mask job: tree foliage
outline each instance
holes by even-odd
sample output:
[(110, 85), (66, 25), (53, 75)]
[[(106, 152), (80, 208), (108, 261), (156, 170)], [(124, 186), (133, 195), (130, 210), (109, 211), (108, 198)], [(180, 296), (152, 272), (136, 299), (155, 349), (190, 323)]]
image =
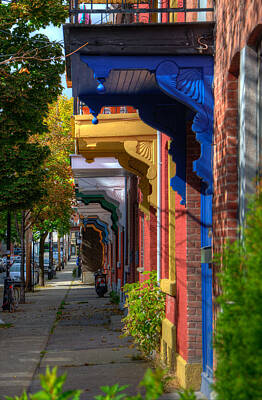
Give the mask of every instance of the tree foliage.
[(71, 208), (74, 194), (71, 171), (70, 166), (60, 163), (50, 165), (43, 187), (46, 193), (38, 203), (34, 207), (32, 211), (32, 219), (35, 229), (41, 232), (53, 232), (51, 231), (56, 230), (62, 235), (69, 231), (70, 225)]
[[(7, 211), (0, 211), (0, 242), (3, 241), (6, 243), (7, 241), (7, 232), (6, 228), (7, 222)], [(20, 244), (20, 239), (21, 239), (17, 230), (14, 218), (11, 218), (11, 235), (10, 235), (12, 244), (13, 243), (17, 243)]]
[(49, 150), (47, 146), (39, 146), (38, 144), (22, 142), (13, 146), (0, 146), (0, 210), (5, 210), (9, 209), (10, 211), (28, 209), (39, 198), (45, 194), (46, 190), (43, 186), (46, 172), (42, 165), (43, 162), (49, 154)]
[(50, 154), (45, 162), (46, 175), (43, 183), (44, 195), (34, 206), (31, 213), (31, 220), (35, 230), (39, 232), (40, 236), (40, 245), (39, 258), (41, 271), (40, 280), (40, 284), (44, 286), (44, 269), (43, 264), (44, 242), (48, 232), (57, 231), (61, 237), (68, 232), (70, 228), (70, 219), (72, 211), (72, 204), (74, 196), (74, 189), (71, 169), (69, 161), (69, 155), (73, 149), (73, 140), (71, 134), (71, 126), (70, 122), (72, 113), (72, 101), (64, 97), (60, 97), (56, 103), (49, 105), (49, 114), (45, 121), (49, 129), (47, 133), (40, 135), (36, 135), (30, 139), (32, 142), (44, 147), (46, 142), (50, 150)]
[(60, 76), (64, 71), (64, 62), (62, 58), (62, 49), (61, 44), (51, 41), (45, 36), (34, 31), (51, 23), (58, 25), (64, 22), (66, 16), (64, 7), (61, 1), (17, 0), (19, 1), (0, 2), (0, 52), (1, 56), (0, 63), (0, 135), (1, 141), (14, 143), (18, 140), (24, 140), (30, 135), (35, 133), (39, 134), (47, 130), (47, 126), (43, 123), (43, 118), (47, 115), (49, 103), (55, 101), (62, 89)]
[(252, 202), (247, 220), (247, 226), (244, 233), (244, 240), (236, 242), (227, 246), (223, 255), (223, 270), (220, 277), (222, 293), (219, 299), (221, 310), (218, 317), (215, 339), (217, 362), (215, 385), (218, 400), (253, 400), (261, 398), (262, 388), (262, 333), (261, 329), (262, 323), (262, 246), (262, 193), (261, 189), (257, 198)]
[(71, 134), (71, 130), (72, 100), (68, 100), (66, 97), (60, 96), (58, 101), (49, 106), (49, 114), (45, 121), (49, 129), (47, 133), (42, 135), (37, 135), (31, 139), (39, 145), (43, 146), (47, 143), (50, 150), (50, 156), (45, 160), (46, 176), (43, 185), (46, 194), (42, 198), (35, 206), (32, 213), (32, 217), (36, 229), (43, 232), (57, 230), (62, 235), (69, 230), (70, 219), (72, 210), (72, 201), (74, 196), (74, 192), (71, 168), (69, 161), (69, 155), (73, 150), (73, 140)]
[(0, 117), (0, 209), (25, 209), (32, 206), (45, 192), (41, 186), (46, 172), (41, 166), (48, 153), (47, 148), (34, 143), (28, 143), (28, 139), (31, 135), (44, 133), (48, 131), (48, 127), (44, 119), (48, 113), (48, 104), (56, 100), (62, 89), (60, 76), (64, 71), (64, 63), (61, 44), (50, 41), (46, 36), (36, 32), (40, 28), (44, 28), (50, 24), (61, 25), (65, 20), (67, 11), (62, 0), (43, 1), (39, 0), (0, 0)]

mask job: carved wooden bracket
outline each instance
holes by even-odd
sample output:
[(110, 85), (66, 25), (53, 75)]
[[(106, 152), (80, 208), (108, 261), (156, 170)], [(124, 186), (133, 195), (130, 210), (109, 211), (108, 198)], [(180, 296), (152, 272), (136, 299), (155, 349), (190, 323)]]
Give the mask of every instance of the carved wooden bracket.
[(132, 173), (140, 178), (139, 186), (143, 195), (143, 199), (139, 208), (148, 215), (150, 206), (157, 208), (157, 138), (156, 131), (142, 122), (137, 114), (106, 114), (100, 116), (100, 123), (97, 127), (92, 124), (92, 116), (89, 115), (75, 116), (75, 128), (74, 133), (77, 140), (77, 145), (79, 154), (86, 158), (87, 162), (93, 162), (95, 158), (102, 157), (115, 157), (123, 168)]

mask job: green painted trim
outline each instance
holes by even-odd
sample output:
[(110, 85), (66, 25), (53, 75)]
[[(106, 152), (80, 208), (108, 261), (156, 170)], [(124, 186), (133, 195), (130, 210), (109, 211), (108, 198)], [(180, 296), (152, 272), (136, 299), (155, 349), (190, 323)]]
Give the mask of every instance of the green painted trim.
[(107, 201), (103, 195), (99, 194), (96, 195), (92, 194), (93, 195), (84, 194), (76, 190), (76, 198), (80, 200), (86, 205), (90, 204), (91, 203), (99, 203), (103, 209), (108, 210), (111, 214), (112, 225), (111, 227), (113, 231), (114, 231), (116, 235), (118, 231), (118, 225), (117, 227), (118, 219), (117, 210), (117, 206), (112, 203)]

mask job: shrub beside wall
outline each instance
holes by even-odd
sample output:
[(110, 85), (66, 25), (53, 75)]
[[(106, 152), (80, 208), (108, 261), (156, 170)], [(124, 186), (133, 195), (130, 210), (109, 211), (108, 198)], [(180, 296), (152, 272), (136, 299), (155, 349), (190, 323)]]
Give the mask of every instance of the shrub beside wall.
[(251, 204), (244, 233), (244, 240), (228, 245), (223, 256), (223, 271), (220, 276), (222, 289), (222, 294), (219, 299), (221, 310), (218, 316), (216, 330), (215, 343), (217, 362), (215, 389), (217, 393), (217, 400), (256, 400), (262, 398), (262, 194), (261, 190)]

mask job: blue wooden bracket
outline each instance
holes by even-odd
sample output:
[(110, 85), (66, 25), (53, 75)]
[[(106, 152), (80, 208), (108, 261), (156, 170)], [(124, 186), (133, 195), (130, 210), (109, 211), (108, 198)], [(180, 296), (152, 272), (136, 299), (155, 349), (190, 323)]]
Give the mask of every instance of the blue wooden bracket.
[[(192, 129), (196, 134), (196, 139), (200, 142), (201, 152), (200, 158), (193, 163), (193, 169), (207, 184), (206, 194), (211, 194), (213, 181), (212, 172), (213, 109), (213, 95), (212, 91), (213, 73), (213, 58), (209, 56), (137, 56), (79, 56), (80, 60), (93, 72), (93, 82), (86, 82), (86, 93), (79, 98), (90, 107), (90, 112), (94, 115), (93, 124), (98, 123), (97, 116), (103, 106), (124, 105), (130, 105), (139, 110), (139, 114), (142, 120), (154, 128), (169, 135), (175, 141), (170, 150), (177, 167), (176, 177), (171, 180), (171, 185), (182, 197), (182, 204), (186, 203), (186, 161), (185, 129), (182, 130), (178, 121), (186, 117), (185, 110), (191, 110), (191, 120), (193, 114), (193, 122)], [(155, 78), (150, 80), (133, 92), (123, 87), (115, 90), (115, 85), (110, 78), (111, 71), (124, 71), (136, 70), (146, 70), (153, 74)], [(184, 106), (182, 118), (181, 111)]]
[[(212, 194), (212, 188), (213, 179), (212, 168), (212, 151), (213, 129), (213, 98), (212, 91), (213, 69), (211, 66), (195, 67), (179, 67), (175, 61), (165, 61), (158, 66), (156, 73), (156, 79), (160, 88), (171, 97), (183, 103), (196, 112), (193, 122), (192, 129), (196, 134), (196, 139), (200, 142), (201, 148), (201, 154), (199, 159), (194, 161), (193, 168), (197, 175), (203, 179), (207, 184), (207, 194)], [(174, 186), (175, 181), (172, 182)]]

